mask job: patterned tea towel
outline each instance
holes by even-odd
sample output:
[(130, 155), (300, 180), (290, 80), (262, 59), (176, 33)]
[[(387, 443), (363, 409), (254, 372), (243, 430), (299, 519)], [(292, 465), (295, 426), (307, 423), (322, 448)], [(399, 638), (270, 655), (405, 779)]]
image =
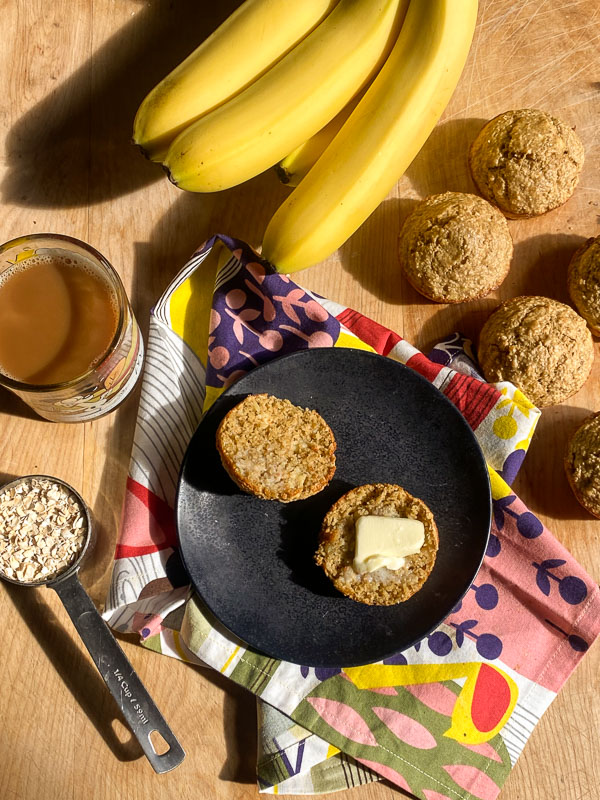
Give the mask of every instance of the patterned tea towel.
[[(225, 237), (215, 237), (199, 249), (173, 281), (154, 308), (122, 523), (104, 617), (115, 630), (138, 633), (145, 646), (180, 659), (211, 666), (259, 697), (259, 740), (258, 784), (261, 791), (280, 794), (324, 793), (383, 778), (424, 800), (494, 800), (536, 724), (600, 631), (600, 593), (596, 584), (510, 488), (532, 437), (539, 413), (512, 384), (487, 385), (479, 375), (467, 342), (456, 335), (439, 344), (428, 358), (402, 338), (356, 312), (308, 292), (287, 277), (273, 273), (247, 245)], [(260, 363), (288, 352), (309, 347), (358, 347), (405, 363), (427, 378), (458, 407), (474, 431), (489, 465), (494, 508), (492, 533), (482, 567), (466, 596), (435, 631), (412, 647), (380, 663), (354, 668), (316, 669), (272, 659), (245, 646), (203, 611), (201, 601), (192, 593), (178, 553), (173, 507), (179, 468), (188, 443), (203, 414), (225, 387)]]

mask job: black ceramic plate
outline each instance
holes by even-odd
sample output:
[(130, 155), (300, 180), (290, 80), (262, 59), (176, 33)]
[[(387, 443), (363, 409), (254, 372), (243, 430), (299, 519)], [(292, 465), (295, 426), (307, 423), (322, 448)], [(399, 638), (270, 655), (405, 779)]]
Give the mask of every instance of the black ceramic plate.
[[(182, 557), (194, 588), (217, 619), (245, 643), (269, 656), (309, 666), (353, 666), (383, 659), (421, 640), (444, 619), (469, 588), (479, 568), (487, 546), (492, 512), (488, 473), (481, 450), (468, 424), (451, 402), (415, 371), (385, 357), (354, 349), (323, 348), (302, 351), (273, 360), (242, 377), (214, 403), (191, 440), (182, 466), (177, 499), (177, 521)], [(378, 482), (397, 483), (425, 502), (433, 512), (439, 529), (440, 545), (435, 567), (423, 588), (408, 601), (394, 606), (382, 607), (362, 605), (338, 593), (313, 560), (322, 519), (331, 505), (345, 492), (358, 485)], [(223, 470), (215, 445), (215, 433), (222, 416), (249, 393), (265, 392), (317, 410), (331, 426), (337, 441), (337, 472), (328, 487), (311, 498), (286, 504), (258, 499), (240, 491)]]

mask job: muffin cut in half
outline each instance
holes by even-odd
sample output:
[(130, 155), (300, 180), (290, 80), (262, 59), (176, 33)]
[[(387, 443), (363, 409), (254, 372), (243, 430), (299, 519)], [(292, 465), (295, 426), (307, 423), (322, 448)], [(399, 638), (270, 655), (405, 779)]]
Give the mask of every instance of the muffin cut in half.
[[(330, 509), (323, 520), (315, 560), (340, 592), (356, 601), (370, 605), (393, 605), (407, 600), (421, 588), (429, 576), (435, 564), (439, 542), (438, 532), (432, 512), (423, 501), (410, 495), (406, 490), (396, 484), (367, 484), (354, 488), (342, 496)], [(420, 521), (424, 527), (424, 542), (419, 551), (404, 558), (404, 563), (399, 569), (391, 569), (385, 566), (370, 572), (356, 572), (354, 566), (356, 543), (356, 523), (361, 516), (394, 517)]]
[(286, 399), (280, 399), (267, 394), (257, 394), (248, 396), (227, 413), (217, 428), (216, 444), (223, 466), (234, 482), (244, 491), (261, 498), (286, 502), (306, 498), (322, 490), (334, 476), (336, 442), (332, 430), (317, 411), (296, 406)]

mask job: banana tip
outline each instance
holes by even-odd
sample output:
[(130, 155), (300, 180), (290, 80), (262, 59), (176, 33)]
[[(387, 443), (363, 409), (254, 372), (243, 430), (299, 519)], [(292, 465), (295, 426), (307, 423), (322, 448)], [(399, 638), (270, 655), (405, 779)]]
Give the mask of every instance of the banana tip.
[(155, 145), (153, 142), (147, 142), (143, 145), (134, 135), (131, 140), (131, 144), (138, 149), (143, 156), (149, 161), (156, 163), (161, 163), (166, 157), (167, 151), (164, 147)]
[(169, 168), (165, 164), (161, 164), (162, 168), (164, 172), (169, 180), (173, 185), (178, 186), (177, 182), (175, 181)]
[(282, 274), (286, 274), (286, 272), (278, 267), (275, 263), (270, 260), (263, 254), (261, 249), (260, 255), (262, 263), (266, 268), (269, 271), (274, 274), (277, 273)]
[(138, 149), (138, 150), (147, 160), (151, 160), (149, 152), (133, 137), (131, 140), (131, 144)]
[(288, 172), (281, 164), (276, 164), (275, 169), (276, 173), (281, 183), (285, 184), (289, 184), (290, 180), (290, 176)]
[(271, 272), (272, 273), (276, 273), (279, 271), (275, 265), (267, 259), (263, 257), (262, 256), (262, 261), (267, 270)]

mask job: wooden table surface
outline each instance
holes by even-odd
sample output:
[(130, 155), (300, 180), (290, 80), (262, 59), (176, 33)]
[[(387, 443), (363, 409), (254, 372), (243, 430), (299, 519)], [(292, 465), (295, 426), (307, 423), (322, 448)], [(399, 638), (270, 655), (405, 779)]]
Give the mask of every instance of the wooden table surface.
[[(337, 255), (297, 276), (302, 285), (358, 309), (426, 350), (439, 336), (458, 329), (474, 338), (496, 300), (523, 293), (545, 294), (568, 303), (565, 280), (568, 257), (585, 238), (599, 233), (600, 10), (596, 0), (481, 0), (477, 34), (459, 87), (439, 126), (394, 191)], [(158, 166), (146, 162), (129, 142), (135, 109), (148, 90), (203, 39), (239, 3), (172, 0), (16, 0), (2, 5), (4, 35), (0, 58), (3, 97), (1, 113), (1, 241), (26, 233), (52, 231), (79, 237), (102, 251), (121, 273), (144, 333), (151, 305), (197, 245), (215, 232), (230, 233), (258, 247), (266, 224), (287, 191), (270, 171), (239, 187), (214, 195), (187, 195), (170, 184)], [(53, 591), (0, 587), (0, 799), (9, 800), (120, 798), (207, 798), (244, 800), (255, 796), (255, 699), (220, 676), (147, 651), (128, 639), (122, 645), (188, 754), (181, 767), (157, 777), (115, 713), (115, 707)], [(417, 197), (448, 189), (473, 191), (466, 169), (466, 148), (483, 121), (508, 108), (540, 107), (575, 125), (586, 147), (586, 162), (576, 195), (563, 207), (539, 219), (509, 223), (516, 247), (511, 272), (498, 292), (480, 301), (450, 307), (425, 302), (400, 275), (395, 245), (400, 223)], [(0, 480), (35, 472), (57, 475), (74, 485), (88, 501), (99, 526), (98, 544), (81, 578), (98, 606), (102, 606), (108, 584), (136, 416), (137, 391), (118, 411), (93, 423), (68, 426), (41, 421), (10, 393), (0, 390)], [(501, 800), (592, 799), (600, 796), (600, 645), (594, 645), (537, 727), (502, 791)], [(586, 414), (599, 408), (600, 357), (586, 386), (566, 404), (545, 409), (515, 489), (595, 579), (600, 578), (600, 525), (576, 504), (562, 471), (562, 455), (568, 433)], [(384, 782), (343, 792), (344, 799), (385, 800), (402, 795)]]

